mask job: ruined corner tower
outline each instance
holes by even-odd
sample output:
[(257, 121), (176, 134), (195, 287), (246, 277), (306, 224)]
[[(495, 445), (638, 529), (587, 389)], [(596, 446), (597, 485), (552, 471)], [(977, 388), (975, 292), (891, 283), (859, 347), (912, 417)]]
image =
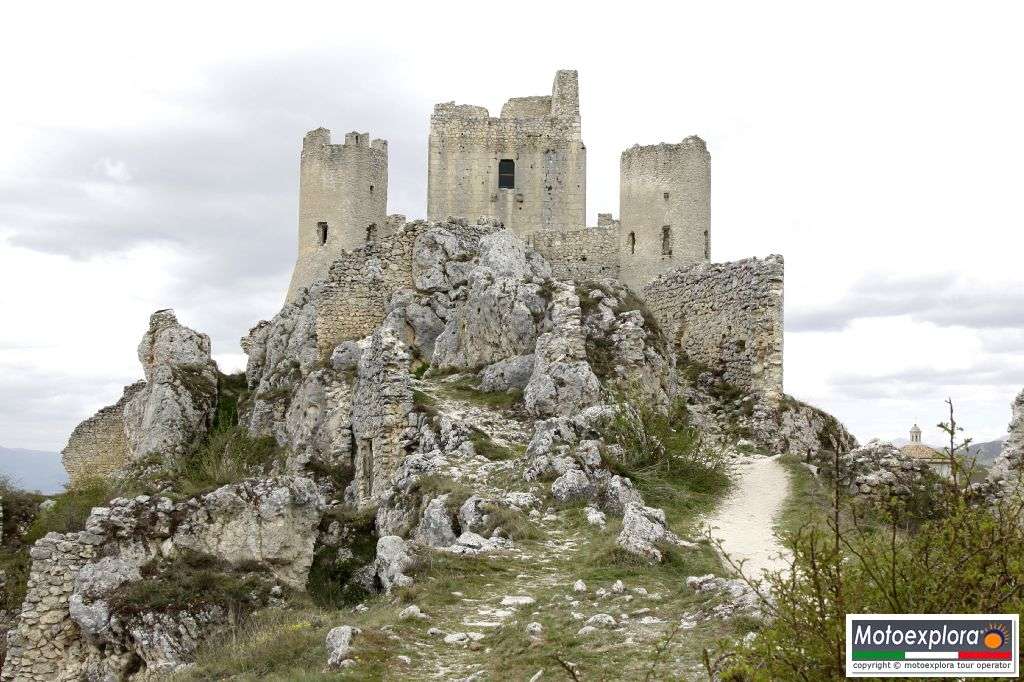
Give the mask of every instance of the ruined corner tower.
[(585, 225), (586, 153), (581, 137), (577, 71), (561, 70), (556, 73), (551, 95), (510, 98), (503, 107), (499, 118), (490, 117), (485, 107), (448, 102), (435, 105), (429, 135), (428, 188), (428, 219), (442, 220), (449, 215), (473, 219), (484, 216), (494, 217), (521, 236), (534, 231), (564, 231), (581, 229)]
[(370, 140), (368, 133), (347, 132), (343, 144), (331, 144), (331, 132), (323, 127), (306, 133), (301, 150), (298, 234), (298, 254), (286, 301), (293, 302), (301, 290), (326, 277), (332, 262), (346, 250), (350, 250), (377, 239), (386, 228), (388, 165), (387, 141), (379, 139)]
[(635, 291), (661, 274), (682, 266), (710, 260), (710, 158), (704, 140), (692, 135), (677, 144), (636, 145), (622, 152), (620, 166), (620, 271), (622, 280)]

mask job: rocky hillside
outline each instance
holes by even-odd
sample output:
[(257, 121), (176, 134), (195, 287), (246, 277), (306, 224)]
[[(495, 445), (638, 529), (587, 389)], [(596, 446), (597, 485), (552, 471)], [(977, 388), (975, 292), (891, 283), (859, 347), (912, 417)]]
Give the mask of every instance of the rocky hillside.
[(244, 379), (218, 374), (205, 336), (179, 324), (170, 311), (156, 312), (139, 350), (146, 381), (129, 388), (123, 400), (80, 426), (65, 452), (77, 466), (73, 490), (49, 504), (22, 500), (22, 520), (3, 541), (10, 593), (24, 596), (19, 609), (10, 605), (2, 680), (155, 679), (174, 673), (187, 679), (535, 679), (567, 675), (590, 679), (646, 675), (665, 680), (701, 670), (701, 650), (720, 637), (742, 637), (759, 615), (758, 601), (737, 581), (730, 580), (700, 527), (703, 516), (728, 489), (732, 458), (792, 453), (806, 462), (824, 461), (857, 445), (835, 418), (787, 396), (763, 395), (731, 385), (722, 370), (680, 355), (638, 298), (616, 280), (577, 281), (553, 279), (550, 265), (519, 238), (489, 221), (415, 224), (413, 286), (396, 290), (379, 325), (366, 337), (325, 344), (320, 285), (301, 293), (272, 319), (257, 324), (241, 342), (249, 360)]

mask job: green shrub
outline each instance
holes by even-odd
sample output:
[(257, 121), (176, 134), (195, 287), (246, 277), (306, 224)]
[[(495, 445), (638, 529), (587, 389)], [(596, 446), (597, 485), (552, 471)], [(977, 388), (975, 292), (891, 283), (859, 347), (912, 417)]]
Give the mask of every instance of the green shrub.
[(94, 478), (81, 481), (70, 487), (63, 493), (52, 498), (55, 504), (50, 510), (38, 514), (26, 533), (24, 539), (25, 544), (31, 544), (51, 532), (63, 533), (76, 532), (84, 529), (86, 520), (94, 507), (102, 506), (120, 493), (119, 489), (111, 480), (100, 478)]
[(141, 568), (143, 579), (122, 585), (111, 594), (109, 600), (112, 611), (123, 614), (150, 612), (173, 612), (213, 605), (221, 606), (234, 614), (244, 613), (265, 601), (274, 582), (268, 570), (255, 562), (238, 565), (229, 564), (210, 555), (192, 551), (183, 551), (171, 559), (154, 559)]
[(227, 375), (218, 373), (218, 403), (213, 425), (214, 430), (222, 430), (237, 425), (240, 407), (248, 398), (247, 378), (244, 372)]
[(320, 525), (321, 531), (327, 531), (335, 522), (341, 525), (341, 535), (350, 554), (347, 558), (340, 558), (338, 547), (320, 546), (316, 548), (307, 584), (307, 591), (316, 605), (328, 608), (341, 608), (355, 604), (366, 599), (370, 594), (351, 581), (355, 571), (373, 560), (375, 556), (377, 537), (375, 526), (375, 509), (354, 510), (344, 507), (335, 507), (325, 514)]
[(271, 466), (282, 459), (285, 453), (271, 436), (252, 437), (245, 428), (236, 425), (213, 430), (203, 444), (194, 448), (186, 455), (170, 459), (165, 465), (163, 474), (170, 480), (179, 495), (189, 497), (207, 492), (227, 484), (235, 483), (255, 475), (269, 473)]
[(606, 465), (615, 472), (633, 479), (650, 504), (666, 507), (666, 511), (695, 511), (708, 505), (725, 491), (730, 483), (727, 463), (721, 451), (706, 444), (697, 430), (690, 426), (686, 403), (678, 398), (664, 411), (644, 398), (637, 387), (633, 386), (617, 392), (613, 418), (605, 431), (606, 441), (621, 446), (621, 456), (616, 456), (607, 450), (604, 455)]

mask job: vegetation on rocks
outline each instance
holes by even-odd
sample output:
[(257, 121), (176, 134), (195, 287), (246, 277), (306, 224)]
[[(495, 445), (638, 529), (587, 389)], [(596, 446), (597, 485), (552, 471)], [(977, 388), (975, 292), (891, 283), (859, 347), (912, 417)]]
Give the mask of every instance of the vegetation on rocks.
[(849, 495), (840, 477), (831, 477), (831, 491), (801, 472), (798, 463), (795, 475), (797, 498), (816, 506), (815, 512), (798, 514), (791, 502), (780, 523), (791, 560), (787, 570), (747, 581), (764, 598), (769, 618), (751, 642), (739, 647), (726, 646), (708, 657), (726, 671), (720, 679), (735, 682), (760, 682), (770, 680), (845, 680), (845, 616), (849, 613), (1016, 613), (1024, 610), (1024, 502), (1020, 488), (992, 504), (980, 504), (973, 498), (969, 475), (956, 480), (936, 479), (933, 485), (923, 487), (918, 500), (896, 495), (874, 501), (871, 507)]
[(124, 614), (151, 612), (173, 612), (214, 606), (222, 608), (232, 614), (241, 614), (266, 601), (274, 582), (267, 569), (257, 562), (234, 565), (220, 560), (210, 555), (192, 551), (182, 551), (172, 559), (155, 559), (141, 566), (142, 580), (127, 583), (117, 588), (108, 599), (113, 612)]

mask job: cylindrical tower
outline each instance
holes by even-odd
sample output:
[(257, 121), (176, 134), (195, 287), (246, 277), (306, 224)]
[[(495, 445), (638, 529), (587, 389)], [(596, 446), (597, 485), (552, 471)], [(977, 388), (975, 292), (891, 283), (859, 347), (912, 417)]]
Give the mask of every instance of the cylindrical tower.
[(331, 264), (343, 251), (357, 248), (378, 238), (386, 229), (388, 163), (387, 141), (378, 139), (371, 141), (368, 133), (348, 132), (343, 144), (331, 144), (331, 132), (324, 127), (305, 134), (300, 160), (300, 186), (298, 232), (298, 256), (287, 298), (292, 302), (300, 290), (326, 277)]
[(704, 140), (692, 135), (678, 144), (636, 145), (622, 152), (620, 168), (620, 217), (621, 223), (620, 270), (623, 281), (636, 291), (662, 273), (684, 265), (710, 259), (710, 158)]

